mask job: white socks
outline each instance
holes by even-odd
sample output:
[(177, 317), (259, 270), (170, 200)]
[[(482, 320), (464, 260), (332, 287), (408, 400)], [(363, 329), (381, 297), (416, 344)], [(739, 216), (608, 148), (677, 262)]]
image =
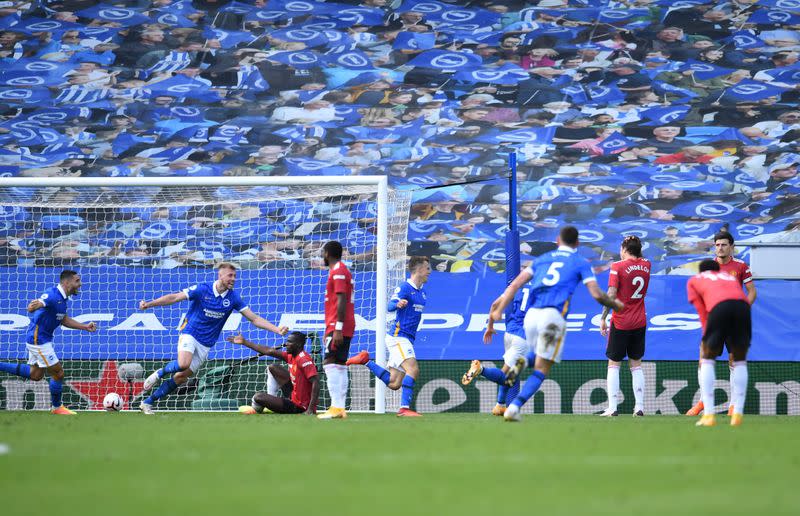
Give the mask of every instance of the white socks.
[(715, 360), (711, 359), (701, 359), (700, 363), (700, 367), (698, 371), (698, 379), (701, 391), (701, 396), (705, 409), (705, 414), (714, 414), (715, 400), (714, 392), (715, 386)]
[(618, 402), (618, 398), (617, 394), (619, 390), (619, 366), (615, 366), (609, 365), (607, 372), (607, 393), (609, 406), (608, 407), (608, 411), (617, 411)]
[(280, 388), (277, 382), (273, 376), (268, 371), (267, 376), (268, 376), (267, 383), (267, 394), (274, 396), (278, 396)]
[(731, 402), (734, 406), (734, 414), (743, 414), (748, 380), (748, 371), (746, 361), (734, 362), (731, 374)]
[(346, 401), (349, 385), (349, 376), (347, 366), (336, 364), (327, 364), (323, 366), (326, 375), (328, 391), (331, 399), (331, 407), (340, 408), (345, 409)]
[(640, 365), (639, 367), (631, 368), (632, 381), (633, 393), (634, 391), (635, 405), (634, 412), (643, 411), (644, 386), (645, 384), (643, 371)]

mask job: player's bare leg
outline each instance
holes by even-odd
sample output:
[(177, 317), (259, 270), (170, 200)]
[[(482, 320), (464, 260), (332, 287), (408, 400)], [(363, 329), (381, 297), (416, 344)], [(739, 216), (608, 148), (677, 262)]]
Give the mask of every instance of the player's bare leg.
[(619, 371), (622, 362), (615, 361), (608, 359), (607, 380), (607, 387), (608, 407), (601, 415), (601, 417), (614, 417), (618, 416), (618, 411)]
[[(508, 406), (503, 416), (505, 421), (510, 422), (517, 422), (521, 421), (521, 417), (520, 412), (522, 404), (532, 397), (539, 388), (550, 371), (554, 362), (537, 356), (535, 360), (534, 372), (528, 379), (522, 389), (519, 396)], [(526, 358), (519, 358), (517, 363), (523, 362), (527, 363)]]
[(151, 400), (155, 400), (167, 395), (179, 386), (187, 382), (190, 377), (194, 374), (190, 368), (194, 354), (190, 351), (180, 350), (178, 352), (177, 365), (180, 370), (173, 375), (166, 381), (162, 383), (159, 387), (152, 395), (141, 402), (139, 407), (143, 414), (148, 415), (154, 414)]
[(64, 377), (64, 371), (61, 362), (59, 362), (46, 368), (48, 374), (51, 378), (50, 386), (51, 398), (53, 405), (51, 409), (51, 414), (64, 415), (75, 415), (77, 413), (65, 407), (61, 402), (61, 390)]
[(392, 369), (389, 387), (395, 389), (402, 388), (401, 402), (399, 412), (396, 414), (400, 417), (421, 417), (419, 413), (410, 409), (410, 404), (416, 379), (419, 375), (419, 368), (416, 358), (410, 357), (403, 361), (400, 366), (403, 370)]
[(698, 381), (700, 386), (702, 399), (705, 407), (711, 408), (705, 411), (701, 419), (696, 422), (696, 426), (706, 427), (715, 426), (716, 422), (714, 412), (713, 414), (714, 400), (715, 374), (715, 364), (716, 358), (711, 350), (707, 350), (704, 343), (701, 348), (703, 357), (701, 361), (698, 376)]

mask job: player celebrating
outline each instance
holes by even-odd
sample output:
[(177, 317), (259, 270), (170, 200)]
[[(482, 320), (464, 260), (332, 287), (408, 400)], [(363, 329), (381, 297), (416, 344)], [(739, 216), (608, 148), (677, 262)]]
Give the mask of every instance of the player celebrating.
[[(622, 312), (624, 305), (618, 300), (609, 298), (599, 287), (588, 261), (577, 253), (579, 234), (575, 227), (566, 226), (561, 229), (557, 240), (558, 248), (539, 256), (532, 265), (521, 272), (498, 299), (490, 315), (491, 320), (498, 321), (518, 290), (530, 280), (534, 303), (525, 316), (525, 331), (529, 346), (535, 342), (536, 357), (534, 371), (522, 388), (520, 393), (507, 408), (503, 416), (506, 421), (521, 421), (520, 409), (538, 390), (549, 372), (553, 364), (560, 361), (566, 329), (565, 317), (568, 311), (570, 299), (578, 283), (583, 281), (593, 298), (603, 305)], [(515, 377), (529, 364), (525, 358), (519, 358), (513, 368)]]
[[(241, 334), (225, 339), (230, 342), (246, 346), (262, 355), (273, 357), (287, 362), (288, 369), (273, 364), (268, 367), (268, 376), (267, 392), (257, 392), (253, 397), (251, 406), (240, 407), (240, 412), (247, 414), (263, 413), (265, 409), (278, 414), (297, 414), (304, 413), (310, 415), (315, 413), (318, 401), (319, 387), (318, 371), (312, 359), (304, 349), (307, 335), (299, 332), (290, 332), (286, 340), (286, 351), (271, 347), (255, 344), (247, 340)], [(284, 397), (278, 397), (279, 390), (283, 392)]]
[(74, 270), (65, 270), (61, 272), (58, 285), (47, 290), (37, 299), (30, 302), (27, 307), (28, 313), (34, 313), (26, 333), (26, 346), (28, 353), (28, 364), (0, 363), (0, 371), (36, 381), (42, 380), (46, 371), (50, 376), (49, 388), (51, 397), (51, 413), (59, 415), (75, 415), (75, 412), (63, 406), (62, 397), (64, 370), (53, 348), (52, 341), (54, 331), (60, 326), (95, 333), (97, 328), (96, 322), (80, 323), (67, 315), (67, 301), (79, 292), (82, 285), (80, 275)]
[[(705, 260), (700, 263), (700, 273), (692, 277), (687, 284), (688, 300), (696, 307), (703, 329), (703, 337), (701, 343), (701, 360), (698, 376), (704, 407), (714, 408), (715, 370), (715, 359), (721, 354), (724, 344), (733, 358), (731, 375), (733, 412), (730, 422), (731, 426), (738, 426), (742, 423), (748, 378), (746, 358), (751, 338), (751, 323), (750, 304), (736, 278), (721, 270), (720, 264), (714, 260)], [(715, 426), (715, 415), (712, 410), (707, 410), (698, 421), (696, 426)]]
[[(721, 231), (714, 235), (715, 255), (715, 259), (720, 266), (720, 270), (727, 273), (737, 279), (741, 289), (743, 285), (747, 292), (746, 296), (749, 303), (753, 304), (757, 296), (756, 288), (749, 267), (746, 262), (733, 257), (734, 249), (734, 238), (728, 231)], [(685, 415), (695, 416), (700, 414), (704, 408), (704, 404), (702, 399), (688, 411)], [(734, 411), (733, 403), (729, 403), (728, 415), (732, 415)], [(732, 371), (733, 365), (733, 357), (729, 356), (729, 366)], [(731, 399), (735, 399), (736, 395), (732, 388)]]
[(410, 409), (415, 380), (419, 375), (418, 365), (414, 352), (413, 344), (425, 305), (427, 297), (423, 288), (431, 273), (429, 258), (420, 256), (414, 256), (409, 259), (408, 266), (411, 278), (396, 288), (388, 304), (388, 312), (397, 311), (395, 328), (391, 335), (386, 336), (385, 343), (389, 352), (388, 371), (370, 359), (368, 351), (362, 351), (347, 361), (347, 365), (359, 364), (364, 365), (391, 389), (396, 390), (402, 387), (400, 408), (397, 415), (401, 417), (419, 417), (420, 414)]
[[(484, 367), (479, 360), (473, 360), (468, 371), (462, 377), (461, 384), (466, 385), (471, 383), (478, 374), (499, 385), (496, 404), (491, 413), (496, 416), (502, 416), (505, 412), (508, 403), (514, 400), (519, 393), (520, 387), (519, 378), (515, 376), (513, 367), (517, 360), (528, 355), (530, 349), (525, 335), (524, 320), (530, 297), (530, 288), (523, 288), (515, 294), (510, 313), (510, 317), (506, 317), (506, 322), (503, 342), (505, 350), (503, 357), (504, 364), (501, 369)], [(494, 322), (490, 317), (483, 338), (484, 344), (490, 344), (495, 331)], [(500, 300), (495, 300), (489, 312), (495, 308)], [(535, 357), (529, 357), (529, 363), (534, 364)], [(508, 376), (510, 371), (513, 378)], [(511, 386), (506, 384), (511, 382)]]
[(328, 391), (331, 399), (331, 406), (323, 413), (316, 416), (320, 419), (343, 419), (347, 417), (345, 407), (349, 384), (349, 378), (346, 363), (348, 358), (350, 345), (355, 329), (354, 304), (354, 283), (350, 272), (341, 260), (343, 251), (342, 245), (337, 241), (329, 241), (323, 247), (323, 258), (325, 265), (329, 267), (326, 289), (324, 309), (325, 315), (325, 353), (323, 361), (323, 368), (326, 374)]
[(140, 301), (138, 309), (143, 310), (158, 306), (167, 306), (187, 299), (191, 302), (182, 327), (178, 342), (178, 357), (156, 371), (145, 380), (144, 391), (151, 389), (157, 381), (167, 375), (171, 375), (159, 388), (140, 404), (140, 410), (147, 415), (153, 414), (153, 404), (173, 391), (196, 373), (205, 361), (210, 350), (214, 346), (225, 323), (233, 310), (237, 310), (255, 326), (284, 336), (289, 330), (284, 326), (278, 327), (254, 313), (233, 289), (236, 281), (237, 270), (233, 264), (225, 262), (218, 264), (218, 277), (216, 281), (195, 285), (176, 293), (168, 294), (151, 301)]
[(609, 332), (606, 320), (609, 310), (606, 306), (601, 315), (601, 334), (608, 337), (606, 355), (608, 359), (607, 390), (609, 405), (601, 416), (617, 416), (617, 394), (619, 390), (619, 369), (622, 361), (627, 355), (631, 374), (635, 401), (634, 416), (643, 416), (644, 378), (641, 363), (645, 348), (645, 337), (647, 320), (644, 301), (649, 284), (651, 263), (642, 257), (642, 244), (637, 236), (626, 236), (622, 242), (620, 252), (621, 261), (612, 264), (609, 279), (608, 296), (622, 301), (625, 306), (624, 311), (614, 311)]

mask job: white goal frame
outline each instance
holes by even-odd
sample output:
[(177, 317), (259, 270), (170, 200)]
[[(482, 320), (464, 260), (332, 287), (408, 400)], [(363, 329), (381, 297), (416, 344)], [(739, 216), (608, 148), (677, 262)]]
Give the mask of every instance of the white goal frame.
[[(338, 186), (345, 185), (374, 186), (377, 193), (377, 265), (376, 284), (375, 362), (384, 366), (386, 362), (386, 348), (384, 342), (386, 331), (387, 312), (388, 264), (388, 211), (389, 193), (387, 176), (364, 175), (366, 176), (273, 176), (205, 177), (148, 177), (70, 178), (50, 177), (40, 178), (0, 177), (0, 188), (25, 187), (45, 188), (50, 187), (79, 188), (102, 187), (111, 188), (178, 187), (182, 186), (205, 187), (246, 186), (252, 187), (271, 186)], [(386, 409), (386, 386), (380, 381), (375, 381), (375, 413), (384, 414)]]

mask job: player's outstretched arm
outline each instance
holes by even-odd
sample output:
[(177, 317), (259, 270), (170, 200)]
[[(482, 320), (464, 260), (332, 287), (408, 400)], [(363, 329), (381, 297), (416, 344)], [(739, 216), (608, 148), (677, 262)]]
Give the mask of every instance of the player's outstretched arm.
[(234, 344), (243, 345), (262, 355), (269, 356), (275, 358), (283, 359), (283, 354), (280, 349), (253, 343), (249, 341), (240, 333), (239, 335), (226, 337), (226, 341)]
[(624, 308), (624, 304), (617, 299), (613, 299), (603, 292), (602, 291), (596, 281), (589, 281), (585, 284), (591, 296), (600, 304), (608, 308), (620, 311)]
[(503, 294), (494, 301), (490, 310), (490, 319), (493, 321), (497, 321), (501, 320), (504, 312), (509, 305), (520, 288), (531, 280), (532, 276), (527, 269), (519, 273), (518, 275), (505, 290)]
[[(600, 327), (601, 335), (605, 337), (608, 333), (607, 317), (611, 309), (605, 305), (601, 315)], [(612, 299), (616, 299), (617, 287), (612, 287), (610, 286), (607, 291), (607, 296)]]
[(45, 307), (45, 303), (40, 299), (35, 299), (30, 302), (27, 306), (27, 312), (31, 313), (41, 308)]
[(309, 379), (311, 385), (311, 389), (309, 405), (305, 413), (308, 415), (312, 415), (316, 413), (316, 408), (318, 404), (319, 390), (320, 386), (318, 376), (315, 376)]
[(290, 329), (286, 326), (277, 326), (256, 314), (251, 309), (247, 308), (239, 312), (256, 327), (281, 335), (285, 335)]
[(81, 330), (89, 332), (97, 332), (97, 324), (94, 322), (85, 323), (81, 323), (72, 318), (66, 315), (62, 320), (61, 324), (67, 328)]
[(160, 306), (167, 306), (188, 299), (188, 296), (184, 291), (174, 293), (165, 295), (151, 301), (140, 301), (139, 306), (139, 310), (145, 310), (149, 308)]

